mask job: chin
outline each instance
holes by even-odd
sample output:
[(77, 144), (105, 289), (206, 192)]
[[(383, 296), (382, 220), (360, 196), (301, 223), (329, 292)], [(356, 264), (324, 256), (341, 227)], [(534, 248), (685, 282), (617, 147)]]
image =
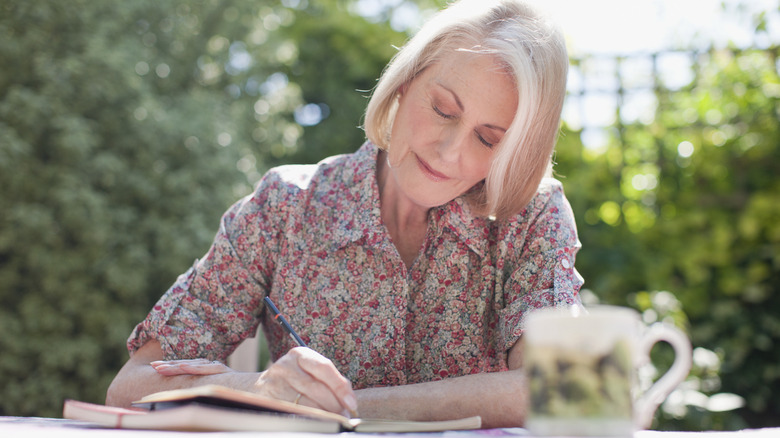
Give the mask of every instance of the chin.
[(419, 197), (412, 197), (414, 203), (422, 207), (427, 209), (434, 208), (444, 205), (448, 203), (454, 199), (454, 197), (444, 197), (439, 196), (435, 197), (427, 197), (423, 198)]

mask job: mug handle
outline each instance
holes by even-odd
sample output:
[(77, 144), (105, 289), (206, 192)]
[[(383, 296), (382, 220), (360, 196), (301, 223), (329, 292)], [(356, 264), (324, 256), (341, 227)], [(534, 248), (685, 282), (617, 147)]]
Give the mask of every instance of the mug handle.
[(644, 353), (644, 357), (649, 359), (651, 349), (657, 342), (664, 341), (671, 345), (675, 353), (675, 359), (669, 370), (652, 385), (635, 403), (635, 417), (637, 426), (643, 429), (647, 429), (651, 426), (654, 414), (658, 407), (677, 386), (687, 377), (692, 365), (692, 348), (688, 337), (681, 331), (672, 325), (661, 323), (651, 325), (640, 341), (639, 351)]

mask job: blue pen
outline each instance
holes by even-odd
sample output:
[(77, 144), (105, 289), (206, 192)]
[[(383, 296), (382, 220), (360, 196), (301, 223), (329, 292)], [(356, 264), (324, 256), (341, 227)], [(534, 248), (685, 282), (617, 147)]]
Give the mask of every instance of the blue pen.
[(274, 316), (274, 319), (277, 319), (288, 332), (298, 345), (302, 347), (307, 347), (306, 343), (300, 337), (294, 330), (275, 305), (267, 295), (264, 299), (265, 303)]

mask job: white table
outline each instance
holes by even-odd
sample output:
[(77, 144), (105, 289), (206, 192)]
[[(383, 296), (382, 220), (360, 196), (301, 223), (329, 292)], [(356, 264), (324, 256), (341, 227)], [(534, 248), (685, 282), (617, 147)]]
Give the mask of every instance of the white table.
[[(0, 417), (0, 437), (5, 438), (27, 437), (90, 438), (231, 438), (284, 436), (292, 438), (322, 438), (334, 435), (325, 434), (233, 432), (179, 432), (124, 430), (98, 428), (82, 422), (50, 418), (26, 417)], [(638, 431), (633, 438), (780, 438), (780, 428), (770, 428), (725, 432), (710, 431), (696, 432)], [(376, 435), (385, 437), (392, 436), (408, 438), (416, 437), (423, 438), (452, 437), (458, 438), (473, 437), (531, 437), (526, 430), (518, 428), (492, 429), (470, 431), (451, 431), (440, 433), (408, 434), (388, 434)], [(345, 433), (340, 435), (367, 436), (368, 434)]]

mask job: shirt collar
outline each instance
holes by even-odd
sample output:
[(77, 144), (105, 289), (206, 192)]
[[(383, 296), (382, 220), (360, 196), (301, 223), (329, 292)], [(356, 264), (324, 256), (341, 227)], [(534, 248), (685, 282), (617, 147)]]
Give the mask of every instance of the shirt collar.
[(336, 213), (339, 219), (337, 225), (340, 232), (335, 234), (339, 237), (334, 241), (335, 248), (341, 248), (350, 243), (358, 241), (364, 238), (371, 242), (377, 242), (381, 235), (380, 231), (382, 227), (378, 187), (376, 179), (376, 160), (379, 149), (370, 142), (366, 142), (359, 150), (347, 157), (343, 164), (340, 184), (344, 189), (347, 202), (343, 204), (344, 210)]
[(494, 221), (487, 218), (475, 215), (469, 204), (464, 196), (460, 196), (446, 204), (437, 208), (432, 211), (432, 218), (431, 225), (437, 234), (446, 231), (453, 233), (473, 251), (482, 258), (487, 254), (489, 243), (489, 239)]
[[(340, 238), (335, 243), (337, 248), (341, 248), (364, 237), (369, 244), (376, 244), (382, 241), (382, 225), (378, 186), (376, 178), (376, 163), (379, 150), (372, 142), (365, 142), (361, 148), (344, 162), (345, 166), (341, 181), (347, 189), (347, 205), (353, 207), (339, 214)], [(445, 231), (453, 233), (480, 257), (484, 257), (488, 249), (488, 239), (493, 221), (487, 218), (474, 215), (466, 199), (461, 196), (442, 206), (432, 209), (429, 218), (430, 231), (436, 236)]]

